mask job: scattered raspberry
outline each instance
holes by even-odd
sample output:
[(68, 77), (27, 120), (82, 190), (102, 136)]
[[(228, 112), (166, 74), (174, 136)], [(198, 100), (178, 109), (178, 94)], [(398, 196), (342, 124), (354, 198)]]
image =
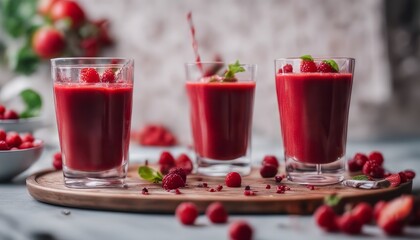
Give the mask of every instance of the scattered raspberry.
[(367, 224), (371, 222), (373, 217), (373, 208), (368, 204), (364, 202), (360, 202), (362, 203), (357, 204), (355, 208), (352, 209), (351, 213), (363, 224)]
[(293, 66), (290, 64), (285, 64), (287, 65), (283, 66), (283, 72), (286, 73), (292, 73), (293, 71)]
[(386, 178), (390, 183), (392, 187), (396, 187), (400, 185), (401, 181), (401, 178), (399, 174), (391, 174), (390, 176)]
[(271, 189), (271, 185), (267, 184), (266, 187), (266, 189)]
[(22, 149), (27, 149), (32, 148), (34, 147), (32, 142), (24, 142), (17, 148)]
[(181, 177), (185, 184), (186, 182), (187, 177), (185, 171), (181, 168), (172, 168), (169, 172), (168, 174), (178, 174), (180, 177), (181, 175)]
[(115, 81), (115, 74), (113, 70), (109, 68), (107, 69), (103, 72), (101, 79), (101, 82), (114, 83)]
[(10, 150), (10, 149), (7, 143), (5, 142), (7, 141), (1, 140), (0, 141), (0, 151), (6, 150)]
[(5, 141), (6, 139), (7, 134), (6, 133), (3, 129), (0, 129), (0, 140), (1, 140)]
[(146, 146), (171, 146), (176, 145), (177, 141), (175, 137), (168, 129), (161, 125), (160, 125), (150, 124), (152, 125), (147, 125), (140, 130), (138, 134), (138, 138), (139, 144)]
[(314, 216), (316, 222), (318, 226), (326, 231), (331, 232), (337, 231), (338, 230), (337, 217), (334, 211), (330, 206), (326, 205), (322, 205), (315, 211)]
[(186, 186), (185, 185), (185, 183), (180, 175), (176, 174), (166, 174), (162, 181), (162, 187), (166, 190), (171, 190)]
[(389, 235), (399, 235), (403, 233), (404, 224), (408, 219), (413, 211), (414, 205), (414, 200), (413, 196), (405, 195), (397, 198), (387, 203), (380, 213), (378, 218), (377, 225), (382, 228), (385, 233)]
[(265, 164), (267, 165), (263, 165), (260, 170), (260, 175), (264, 178), (270, 178), (274, 177), (277, 173), (278, 172), (278, 168), (273, 165)]
[(362, 227), (363, 225), (361, 221), (355, 216), (351, 214), (347, 213), (342, 216), (338, 218), (338, 225), (340, 230), (345, 233), (352, 235), (357, 235), (361, 233)]
[(408, 181), (408, 179), (405, 173), (406, 172), (400, 172), (398, 173), (400, 177), (401, 183), (404, 183)]
[(214, 202), (207, 207), (206, 211), (206, 215), (211, 222), (214, 223), (226, 223), (228, 218), (228, 215), (223, 205), (219, 202)]
[(80, 73), (80, 82), (89, 83), (95, 83), (100, 82), (100, 78), (98, 72), (93, 68), (83, 68)]
[(362, 172), (366, 175), (375, 178), (383, 178), (384, 176), (384, 168), (380, 165), (379, 165), (374, 161), (368, 160), (363, 167)]
[(57, 170), (61, 170), (62, 168), (62, 156), (61, 152), (58, 152), (53, 155), (53, 167)]
[(415, 178), (416, 174), (413, 170), (405, 170), (404, 172), (408, 180), (411, 180)]
[(22, 140), (19, 135), (18, 133), (14, 132), (9, 132), (6, 137), (6, 142), (10, 148), (17, 147), (18, 147), (22, 144)]
[(276, 183), (280, 183), (283, 179), (283, 177), (281, 176), (275, 176), (275, 181)]
[(245, 196), (255, 196), (256, 195), (254, 191), (250, 190), (245, 190), (244, 193)]
[(198, 211), (196, 206), (194, 203), (190, 202), (185, 202), (178, 205), (178, 207), (176, 209), (176, 215), (180, 222), (185, 225), (193, 225), (198, 215)]
[(381, 166), (383, 165), (384, 159), (383, 155), (379, 152), (377, 151), (373, 151), (375, 152), (371, 152), (368, 157), (370, 161), (374, 161), (377, 164)]
[(213, 188), (211, 188), (207, 191), (211, 192), (215, 192), (216, 190)]
[(243, 221), (236, 221), (231, 224), (229, 228), (229, 234), (230, 240), (252, 240), (253, 230), (249, 224)]
[(307, 185), (306, 187), (310, 190), (315, 190), (315, 186), (313, 185)]
[(19, 119), (19, 115), (14, 111), (12, 110), (6, 110), (4, 113), (3, 118), (7, 120), (14, 120)]
[(377, 222), (380, 214), (382, 210), (386, 205), (386, 202), (384, 201), (380, 201), (376, 203), (373, 210), (373, 217), (376, 222)]
[(145, 195), (149, 195), (148, 189), (145, 187), (142, 189), (142, 194)]
[(290, 190), (291, 189), (283, 185), (278, 185), (277, 188), (276, 193), (282, 194), (285, 193), (286, 190)]
[(225, 179), (225, 182), (228, 187), (240, 187), (241, 185), (241, 177), (239, 173), (235, 172), (232, 172), (228, 173)]
[(216, 189), (217, 191), (221, 191), (223, 188), (223, 186), (222, 185), (218, 185)]
[(318, 66), (318, 72), (326, 73), (330, 73), (337, 72), (328, 62), (324, 61), (322, 61)]
[(23, 142), (33, 142), (35, 139), (32, 134), (28, 133), (27, 133), (23, 135), (22, 136), (21, 138)]
[(187, 175), (191, 173), (193, 170), (193, 164), (190, 158), (185, 154), (180, 154), (182, 155), (179, 155), (175, 162), (175, 163), (178, 168), (180, 168), (184, 169), (184, 170)]
[(175, 194), (177, 195), (181, 194), (181, 192), (178, 188), (176, 189), (175, 190)]
[(249, 185), (247, 185), (246, 187), (245, 185), (245, 190), (250, 190), (251, 189)]
[(262, 162), (262, 165), (272, 165), (276, 167), (277, 168), (279, 167), (279, 163), (276, 157), (272, 155), (268, 155), (266, 156), (265, 156)]
[(203, 184), (203, 187), (207, 188), (208, 187), (208, 183), (207, 182), (203, 182), (202, 186)]

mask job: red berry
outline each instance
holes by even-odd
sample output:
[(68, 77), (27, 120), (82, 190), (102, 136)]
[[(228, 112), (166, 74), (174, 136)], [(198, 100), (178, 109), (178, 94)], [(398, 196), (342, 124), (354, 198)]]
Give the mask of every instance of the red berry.
[(362, 229), (363, 223), (355, 216), (351, 214), (347, 213), (344, 214), (344, 215), (338, 218), (338, 223), (339, 229), (343, 232), (351, 235), (355, 235), (360, 234)]
[(207, 207), (206, 211), (206, 215), (212, 223), (226, 223), (227, 221), (228, 215), (224, 207), (221, 203), (217, 202), (214, 202)]
[(19, 116), (15, 111), (11, 110), (6, 110), (3, 116), (4, 119), (8, 120), (12, 120), (19, 119)]
[(280, 183), (283, 179), (283, 177), (281, 176), (275, 176), (274, 179), (275, 177), (275, 182), (278, 183)]
[(368, 160), (363, 167), (362, 172), (366, 175), (375, 178), (383, 178), (385, 172), (383, 167), (379, 165), (374, 161)]
[(17, 148), (22, 149), (27, 149), (32, 148), (34, 147), (32, 142), (24, 142)]
[(313, 61), (307, 60), (303, 60), (301, 61), (300, 70), (302, 72), (317, 72), (317, 67), (315, 62)]
[(330, 206), (326, 205), (322, 205), (315, 211), (314, 216), (317, 225), (326, 231), (330, 232), (337, 231), (338, 227), (336, 219), (336, 215), (334, 211)]
[(383, 165), (384, 159), (383, 155), (379, 152), (375, 151), (371, 153), (370, 153), (368, 157), (370, 161), (374, 161), (377, 164), (381, 166)]
[(62, 156), (61, 152), (57, 152), (53, 155), (53, 159), (56, 160), (62, 161)]
[(158, 164), (163, 165), (175, 166), (176, 164), (175, 165), (175, 160), (171, 153), (167, 152), (168, 151), (163, 151), (160, 156), (159, 161), (158, 159)]
[(318, 72), (326, 73), (330, 73), (337, 72), (328, 62), (324, 61), (322, 61), (318, 66)]
[(1, 140), (0, 141), (0, 151), (6, 150), (10, 150), (10, 149), (7, 143), (5, 142), (7, 141)]
[(142, 194), (145, 195), (149, 195), (148, 189), (145, 187), (142, 189)]
[(252, 240), (253, 230), (249, 224), (243, 221), (236, 221), (231, 224), (229, 228), (229, 232), (230, 240)]
[(240, 187), (241, 185), (241, 177), (239, 173), (235, 172), (231, 172), (226, 175), (225, 182), (228, 187)]
[(3, 115), (6, 109), (3, 105), (0, 105), (0, 114)]
[(7, 134), (6, 141), (7, 143), (10, 148), (17, 147), (19, 147), (22, 143), (22, 141), (18, 133), (14, 132), (10, 132)]
[(223, 186), (222, 185), (218, 185), (216, 189), (217, 191), (221, 191), (223, 188)]
[(278, 168), (273, 165), (270, 165), (266, 164), (268, 165), (263, 165), (260, 170), (260, 175), (264, 178), (271, 178), (275, 176), (276, 176), (277, 172), (278, 172)]
[(162, 181), (162, 187), (166, 190), (171, 190), (186, 186), (185, 185), (185, 183), (183, 179), (180, 175), (176, 174), (166, 174)]
[(279, 167), (279, 163), (276, 157), (272, 155), (268, 155), (266, 156), (265, 156), (262, 162), (262, 165), (272, 165), (276, 167), (277, 168)]
[(390, 182), (390, 183), (392, 187), (396, 187), (400, 185), (401, 181), (401, 178), (399, 174), (392, 174), (389, 176), (385, 178)]
[(50, 13), (50, 17), (55, 21), (63, 19), (69, 19), (71, 22), (71, 26), (72, 28), (76, 28), (82, 25), (82, 24), (85, 20), (85, 14), (81, 7), (79, 6), (77, 2), (73, 1), (63, 0), (61, 0), (52, 5)]
[(196, 206), (194, 203), (190, 202), (185, 202), (178, 205), (178, 207), (176, 209), (176, 215), (180, 222), (185, 225), (193, 225), (198, 215), (198, 211)]
[(139, 132), (138, 137), (139, 142), (141, 145), (150, 146), (171, 146), (175, 145), (177, 141), (175, 137), (169, 130), (164, 127), (160, 125), (147, 125)]
[(403, 195), (387, 203), (380, 213), (378, 218), (377, 225), (382, 228), (384, 232), (390, 235), (400, 235), (403, 231), (404, 224), (408, 219), (410, 217), (414, 207), (414, 197), (410, 195)]
[(370, 223), (372, 219), (373, 215), (373, 208), (368, 204), (364, 202), (357, 204), (355, 208), (352, 209), (351, 213), (358, 218), (361, 223), (364, 224)]
[(185, 184), (187, 178), (186, 175), (185, 171), (181, 168), (172, 168), (169, 172), (168, 174), (178, 174), (183, 180)]
[(244, 193), (245, 196), (254, 196), (255, 194), (255, 192), (251, 190), (245, 190)]
[(164, 175), (168, 174), (171, 169), (175, 167), (176, 166), (168, 165), (160, 165), (159, 167), (159, 171)]
[(40, 0), (38, 3), (37, 9), (40, 14), (44, 16), (48, 16), (52, 7), (58, 0)]
[(6, 136), (7, 136), (6, 132), (2, 129), (0, 129), (0, 140), (4, 140), (2, 141), (6, 140)]
[(292, 73), (293, 71), (293, 66), (290, 64), (285, 64), (287, 65), (283, 66), (283, 71), (281, 72), (288, 73)]
[(398, 173), (400, 177), (401, 183), (404, 183), (408, 181), (408, 179), (405, 173), (406, 172), (400, 172)]
[(374, 216), (375, 221), (378, 221), (379, 216), (382, 210), (386, 205), (386, 202), (384, 201), (380, 201), (376, 203), (374, 207), (373, 214), (373, 218)]
[(97, 83), (101, 80), (100, 79), (98, 72), (93, 68), (82, 68), (80, 74), (80, 81), (86, 83)]
[(271, 185), (267, 184), (266, 187), (266, 189), (271, 189)]
[(115, 74), (113, 70), (108, 68), (109, 69), (106, 69), (103, 73), (101, 78), (101, 82), (114, 83), (115, 81)]
[(53, 167), (57, 170), (61, 170), (63, 166), (62, 165), (62, 160), (61, 153), (56, 153), (55, 155), (54, 153), (53, 160)]
[(21, 138), (23, 142), (33, 142), (35, 139), (32, 134), (28, 133), (27, 133), (23, 135), (22, 136)]
[(355, 162), (359, 169), (359, 170), (363, 170), (362, 169), (365, 163), (369, 160), (367, 156), (366, 155), (361, 153), (357, 153), (354, 157), (355, 158), (353, 158)]
[(62, 33), (55, 28), (46, 26), (38, 29), (33, 36), (32, 41), (32, 48), (37, 55), (42, 58), (47, 59), (59, 56), (63, 51), (66, 45), (65, 39)]
[(175, 162), (176, 163), (176, 167), (181, 168), (184, 170), (187, 175), (191, 173), (193, 169), (193, 164), (190, 158), (185, 154), (180, 154), (182, 155), (179, 155)]
[(354, 159), (352, 159), (348, 161), (348, 170), (351, 172), (356, 172), (361, 170)]
[(415, 178), (416, 174), (413, 170), (405, 170), (404, 172), (408, 180), (411, 180)]

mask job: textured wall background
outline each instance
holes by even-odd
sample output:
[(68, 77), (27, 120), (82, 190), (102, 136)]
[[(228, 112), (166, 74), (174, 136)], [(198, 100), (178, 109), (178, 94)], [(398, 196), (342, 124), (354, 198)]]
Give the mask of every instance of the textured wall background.
[[(183, 64), (194, 60), (189, 30), (186, 18), (187, 11), (192, 10), (202, 59), (211, 60), (215, 53), (220, 53), (226, 61), (240, 60), (245, 62), (258, 64), (258, 74), (254, 121), (254, 133), (278, 141), (280, 137), (279, 121), (274, 81), (274, 58), (311, 54), (317, 56), (346, 56), (356, 58), (356, 68), (350, 116), (349, 135), (350, 139), (366, 139), (408, 133), (420, 133), (420, 128), (410, 114), (415, 108), (401, 110), (395, 107), (387, 49), (385, 13), (385, 2), (380, 0), (350, 0), (346, 1), (324, 0), (215, 0), (211, 1), (199, 0), (126, 0), (122, 1), (108, 0), (81, 1), (92, 18), (106, 17), (110, 19), (112, 32), (117, 41), (115, 48), (104, 54), (110, 56), (115, 55), (134, 58), (136, 66), (136, 79), (133, 118), (133, 127), (137, 128), (147, 123), (158, 122), (169, 126), (184, 142), (188, 142), (190, 135), (187, 100), (184, 89), (185, 74)], [(50, 90), (44, 93), (50, 98)]]

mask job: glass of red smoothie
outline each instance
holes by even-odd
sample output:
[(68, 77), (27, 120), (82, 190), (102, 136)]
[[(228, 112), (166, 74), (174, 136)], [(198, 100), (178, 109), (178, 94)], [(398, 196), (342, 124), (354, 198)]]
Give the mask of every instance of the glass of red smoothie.
[(287, 58), (275, 60), (276, 86), (285, 159), (287, 176), (289, 180), (300, 184), (323, 185), (333, 184), (342, 181), (344, 177), (348, 119), (355, 60), (351, 58), (315, 58), (308, 55), (299, 58)]
[(58, 58), (51, 60), (52, 66), (52, 74), (56, 114), (60, 144), (63, 160), (64, 183), (68, 187), (76, 188), (123, 187), (127, 172), (132, 104), (134, 60), (119, 58)]
[(187, 77), (186, 88), (189, 100), (190, 110), (190, 115), (193, 139), (193, 143), (195, 151), (199, 174), (214, 176), (223, 176), (232, 171), (235, 171), (243, 175), (249, 174), (251, 169), (251, 131), (253, 111), (254, 95), (256, 84), (255, 80), (256, 74), (256, 65), (234, 63), (244, 71), (236, 73), (234, 78), (230, 79), (224, 77), (225, 72), (230, 66), (222, 62), (203, 62), (201, 63), (190, 63), (186, 64), (186, 73)]

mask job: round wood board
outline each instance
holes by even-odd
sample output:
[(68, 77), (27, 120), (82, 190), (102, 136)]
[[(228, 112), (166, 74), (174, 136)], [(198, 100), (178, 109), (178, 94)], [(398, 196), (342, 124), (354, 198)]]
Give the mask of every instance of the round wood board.
[[(334, 193), (341, 197), (339, 208), (343, 208), (345, 204), (365, 201), (373, 204), (381, 200), (387, 200), (405, 194), (411, 193), (412, 187), (412, 181), (400, 185), (399, 187), (373, 190), (365, 190), (346, 187), (340, 184), (320, 187), (316, 186), (314, 191), (305, 186), (299, 185), (283, 180), (280, 184), (288, 186), (291, 190), (281, 194), (276, 193), (276, 184), (274, 179), (265, 179), (261, 178), (257, 169), (253, 169), (251, 175), (242, 178), (242, 188), (228, 188), (224, 183), (224, 177), (205, 177), (194, 175), (189, 175), (187, 180), (188, 186), (181, 189), (181, 194), (177, 194), (163, 190), (159, 184), (154, 184), (141, 180), (137, 173), (138, 166), (130, 166), (128, 175), (126, 188), (76, 189), (64, 187), (62, 172), (49, 170), (37, 173), (27, 178), (26, 182), (29, 193), (39, 201), (47, 203), (69, 207), (134, 212), (165, 213), (173, 213), (180, 202), (189, 201), (194, 202), (198, 207), (200, 212), (204, 212), (207, 206), (214, 201), (221, 201), (229, 213), (243, 213), (276, 214), (280, 213), (295, 214), (312, 214), (318, 206), (322, 204), (325, 196)], [(248, 184), (256, 194), (255, 196), (244, 196), (244, 188)], [(224, 188), (220, 191), (210, 192), (210, 188), (215, 188), (219, 184)], [(140, 192), (145, 186), (149, 189), (149, 195), (144, 195)], [(207, 188), (198, 186), (205, 182), (209, 184)], [(266, 189), (267, 184), (271, 184), (271, 189)]]

